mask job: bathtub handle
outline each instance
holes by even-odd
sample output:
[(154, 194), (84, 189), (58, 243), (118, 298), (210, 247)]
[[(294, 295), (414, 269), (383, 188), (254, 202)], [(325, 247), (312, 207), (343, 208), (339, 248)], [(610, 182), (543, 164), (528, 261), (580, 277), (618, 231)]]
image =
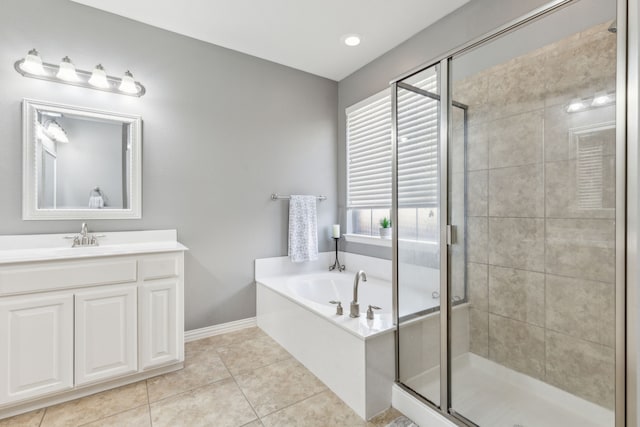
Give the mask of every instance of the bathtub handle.
[(336, 301), (333, 300), (328, 302), (332, 304), (337, 304), (336, 311), (336, 315), (343, 315), (343, 308), (340, 301)]
[(373, 310), (380, 310), (381, 308), (381, 307), (370, 305), (368, 306), (367, 315), (367, 319), (371, 320), (374, 318), (374, 314)]

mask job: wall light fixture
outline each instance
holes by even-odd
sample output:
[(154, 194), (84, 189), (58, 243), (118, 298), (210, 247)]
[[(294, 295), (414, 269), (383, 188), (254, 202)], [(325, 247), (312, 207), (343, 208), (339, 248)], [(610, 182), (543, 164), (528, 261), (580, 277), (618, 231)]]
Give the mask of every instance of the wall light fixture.
[(569, 113), (574, 113), (591, 109), (595, 108), (602, 107), (614, 104), (616, 100), (615, 93), (609, 93), (602, 91), (600, 92), (596, 92), (593, 97), (585, 98), (576, 98), (571, 101), (566, 107), (566, 111)]
[(37, 50), (32, 48), (24, 58), (15, 62), (14, 67), (17, 72), (25, 77), (33, 78), (77, 86), (119, 94), (140, 97), (146, 93), (145, 87), (139, 82), (135, 81), (131, 72), (126, 70), (122, 78), (118, 78), (107, 75), (102, 65), (98, 64), (92, 72), (76, 69), (72, 61), (66, 55), (58, 65), (43, 62)]

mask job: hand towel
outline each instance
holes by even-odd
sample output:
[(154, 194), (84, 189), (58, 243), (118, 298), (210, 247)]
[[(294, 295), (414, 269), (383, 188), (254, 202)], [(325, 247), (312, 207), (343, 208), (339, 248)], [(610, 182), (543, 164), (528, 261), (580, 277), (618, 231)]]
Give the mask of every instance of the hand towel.
[(91, 209), (100, 209), (104, 207), (104, 201), (102, 196), (98, 195), (99, 196), (94, 196), (92, 195), (89, 200), (89, 206), (87, 206)]
[(301, 262), (317, 260), (318, 254), (317, 221), (316, 196), (295, 195), (291, 195), (289, 205), (289, 233), (288, 254), (292, 262)]

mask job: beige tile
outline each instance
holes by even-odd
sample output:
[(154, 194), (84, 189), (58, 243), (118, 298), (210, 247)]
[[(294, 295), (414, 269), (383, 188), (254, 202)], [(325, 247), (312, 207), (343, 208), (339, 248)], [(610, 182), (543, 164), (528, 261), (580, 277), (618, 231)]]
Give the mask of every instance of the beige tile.
[(539, 379), (544, 379), (545, 371), (545, 329), (540, 327), (496, 315), (490, 313), (489, 318), (489, 355), (490, 359), (507, 367)]
[(258, 420), (253, 421), (249, 423), (245, 424), (242, 426), (240, 427), (263, 427), (263, 426), (262, 422), (258, 419)]
[(615, 278), (615, 224), (613, 220), (597, 219), (547, 219), (546, 224), (546, 272), (558, 275), (602, 281), (613, 282)]
[(502, 118), (521, 113), (542, 109), (544, 105), (544, 90), (545, 74), (543, 56), (522, 57), (494, 68), (489, 78), (488, 94), (490, 109), (488, 116), (493, 119)]
[(540, 218), (544, 216), (544, 189), (542, 164), (536, 164), (522, 166), (493, 169), (489, 171), (489, 215), (500, 217), (517, 217)]
[(400, 411), (392, 407), (368, 421), (366, 425), (368, 427), (385, 427), (397, 418), (403, 415)]
[(544, 219), (518, 218), (489, 218), (489, 264), (493, 265), (544, 272)]
[(246, 371), (262, 367), (272, 363), (290, 358), (290, 354), (272, 339), (265, 336), (266, 337), (248, 340), (240, 344), (234, 344), (227, 347), (218, 348), (218, 353), (229, 371), (234, 375)]
[(571, 160), (576, 158), (577, 151), (575, 137), (585, 133), (591, 133), (590, 128), (599, 131), (605, 131), (604, 135), (610, 135), (603, 146), (603, 155), (615, 155), (615, 138), (606, 127), (615, 126), (616, 111), (614, 105), (570, 113), (566, 111), (567, 103), (551, 106), (545, 108), (544, 135), (545, 161)]
[(589, 37), (580, 37), (568, 43), (557, 44), (556, 49), (552, 49), (547, 52), (545, 61), (546, 75), (546, 98), (547, 106), (569, 101), (575, 97), (592, 96), (597, 91), (615, 90), (616, 63), (616, 38), (613, 34), (602, 32)]
[(489, 312), (543, 327), (545, 326), (545, 277), (544, 273), (489, 266)]
[(466, 235), (467, 255), (470, 262), (484, 263), (486, 264), (488, 260), (487, 244), (488, 234), (488, 221), (486, 217), (469, 217), (467, 220), (467, 231)]
[(489, 75), (486, 73), (479, 73), (461, 80), (454, 81), (452, 88), (453, 96), (453, 100), (468, 105), (467, 116), (467, 121), (468, 125), (473, 126), (484, 123), (489, 119), (488, 113), (489, 111), (488, 105)]
[(233, 379), (226, 379), (218, 382), (150, 404), (153, 427), (177, 427), (181, 426), (190, 427), (204, 426), (229, 427), (236, 427), (251, 422), (257, 418), (254, 412)]
[(213, 336), (186, 343), (185, 346), (187, 350), (192, 350), (196, 351), (205, 349), (209, 351), (221, 347), (225, 347), (234, 344), (238, 344), (248, 340), (265, 337), (267, 336), (262, 330), (257, 327), (251, 327), (228, 333)]
[(259, 416), (262, 417), (327, 389), (311, 372), (294, 359), (288, 359), (261, 368), (238, 375), (235, 378), (240, 388)]
[(82, 427), (151, 427), (151, 423), (149, 407), (147, 404), (139, 407), (113, 415), (85, 425)]
[(611, 219), (615, 218), (615, 158), (611, 156), (603, 156), (598, 159), (589, 159), (593, 162), (598, 161), (595, 165), (596, 169), (593, 175), (581, 178), (582, 183), (578, 184), (578, 162), (574, 160), (548, 162), (545, 166), (545, 196), (546, 216), (553, 218), (596, 218)]
[(487, 216), (488, 212), (488, 170), (482, 170), (480, 171), (470, 171), (467, 175), (467, 216)]
[(546, 324), (547, 328), (581, 339), (591, 341), (611, 347), (615, 346), (615, 287), (613, 283), (597, 282), (584, 279), (577, 279), (551, 275), (546, 275)]
[(469, 309), (469, 319), (470, 351), (483, 357), (488, 357), (489, 353), (489, 340), (488, 336), (489, 330), (488, 317), (488, 313), (474, 309)]
[(614, 400), (615, 370), (615, 357), (614, 350), (605, 346), (584, 341), (547, 330), (546, 381), (575, 395), (613, 410)]
[(464, 115), (460, 109), (454, 107), (453, 111), (451, 135), (449, 151), (449, 171), (452, 173), (463, 173), (465, 169), (465, 138)]
[(463, 244), (459, 244), (451, 247), (450, 254), (451, 287), (451, 292), (452, 298), (458, 297), (463, 298), (465, 293), (465, 253)]
[(466, 157), (467, 169), (468, 171), (487, 169), (489, 164), (489, 149), (488, 124), (477, 124), (479, 125), (468, 126), (467, 137), (467, 150)]
[(230, 376), (229, 372), (226, 368), (219, 355), (213, 349), (209, 350), (199, 346), (200, 350), (194, 350), (187, 348), (185, 356), (185, 367), (181, 370), (147, 379), (149, 397), (149, 401), (153, 402), (208, 384), (221, 380)]
[(12, 417), (0, 420), (0, 427), (39, 427), (45, 412), (45, 408), (37, 410)]
[(296, 404), (276, 412), (261, 419), (263, 423), (266, 427), (326, 427), (330, 426), (335, 427), (361, 427), (366, 426), (366, 423), (334, 394), (330, 391), (326, 391)]
[(497, 168), (533, 164), (542, 162), (543, 144), (543, 112), (540, 110), (499, 119), (491, 123), (489, 127), (489, 168)]
[(468, 263), (467, 266), (467, 281), (469, 289), (469, 299), (472, 308), (483, 311), (488, 311), (488, 268), (486, 264)]
[(41, 426), (43, 427), (56, 426), (77, 426), (101, 419), (127, 410), (139, 407), (148, 403), (147, 394), (147, 389), (145, 381), (136, 383), (103, 392), (47, 408)]

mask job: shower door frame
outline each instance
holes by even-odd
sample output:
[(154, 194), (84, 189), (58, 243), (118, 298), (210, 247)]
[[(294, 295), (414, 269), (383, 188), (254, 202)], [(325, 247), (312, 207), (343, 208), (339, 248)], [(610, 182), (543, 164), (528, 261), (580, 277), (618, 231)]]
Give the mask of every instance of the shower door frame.
[[(639, 16), (640, 0), (616, 0), (617, 30), (616, 41), (616, 152), (615, 278), (615, 427), (636, 425), (638, 418), (637, 397), (638, 350), (637, 303), (638, 291), (634, 288), (638, 278), (637, 264), (638, 250), (637, 246), (638, 192), (638, 115), (640, 111), (638, 92), (639, 23), (627, 18)], [(397, 90), (399, 82), (426, 69), (437, 65), (439, 70), (439, 90), (441, 98), (440, 139), (440, 274), (440, 406), (435, 404), (406, 386), (400, 381), (398, 285), (398, 233), (393, 233), (392, 246), (393, 315), (396, 328), (396, 384), (459, 426), (476, 426), (473, 422), (458, 414), (451, 406), (451, 370), (450, 366), (451, 340), (451, 316), (449, 254), (452, 232), (449, 216), (451, 206), (449, 202), (449, 157), (448, 146), (451, 139), (452, 108), (451, 63), (454, 57), (471, 50), (580, 0), (555, 0), (493, 31), (445, 53), (391, 81), (392, 125), (392, 220), (398, 224)]]

